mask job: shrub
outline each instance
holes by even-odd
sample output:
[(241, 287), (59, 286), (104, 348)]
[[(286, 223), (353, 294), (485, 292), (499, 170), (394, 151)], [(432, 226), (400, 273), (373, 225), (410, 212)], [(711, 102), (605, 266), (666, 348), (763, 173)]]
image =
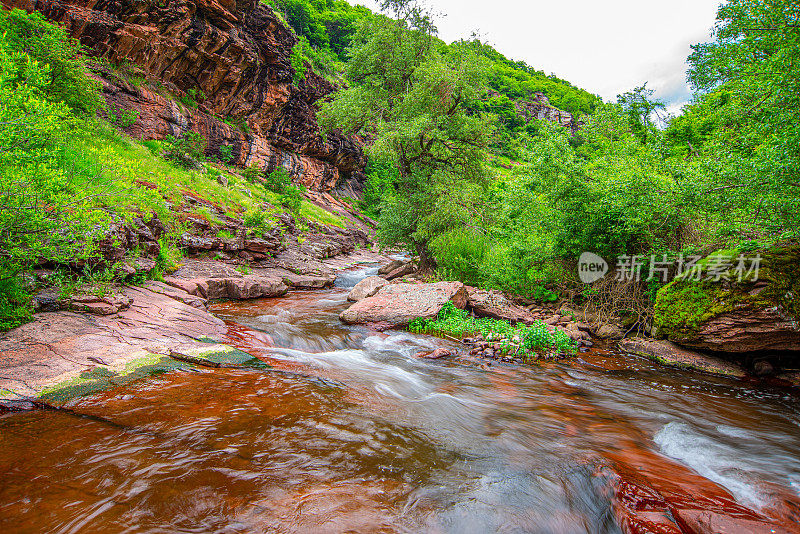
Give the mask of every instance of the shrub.
[(17, 278), (0, 280), (0, 331), (5, 331), (21, 325), (29, 321), (33, 311), (30, 301), (30, 296)]
[(244, 168), (241, 172), (242, 176), (248, 181), (252, 183), (256, 183), (260, 181), (260, 180), (263, 175), (263, 170), (256, 165), (252, 164)]
[[(49, 101), (64, 103), (75, 111), (93, 114), (103, 102), (99, 92), (99, 84), (88, 76), (84, 58), (81, 54), (81, 46), (78, 41), (68, 36), (64, 27), (49, 23), (39, 12), (27, 13), (19, 9), (8, 11), (0, 10), (0, 32), (10, 51), (17, 51), (36, 61), (40, 65), (39, 74), (42, 78), (35, 83)], [(11, 79), (10, 83), (22, 82), (22, 79)], [(17, 75), (21, 75), (24, 71), (17, 71)]]
[(139, 112), (138, 110), (129, 109), (125, 109), (119, 106), (106, 106), (106, 115), (109, 122), (122, 128), (126, 128), (131, 126), (138, 120)]
[(399, 179), (399, 172), (393, 162), (389, 160), (379, 160), (371, 158), (368, 162), (365, 171), (367, 177), (367, 181), (364, 188), (361, 202), (359, 204), (360, 209), (369, 216), (376, 219), (380, 216), (381, 206), (383, 199), (388, 197), (395, 193), (394, 185)]
[(158, 241), (160, 248), (159, 253), (156, 259), (157, 268), (162, 272), (167, 273), (171, 273), (179, 268), (181, 259), (183, 259), (183, 252), (174, 243), (174, 239), (171, 239), (167, 236), (162, 236)]
[(280, 194), (284, 193), (286, 189), (292, 182), (291, 178), (287, 171), (283, 167), (279, 167), (267, 175), (264, 181), (264, 184), (267, 189), (273, 192)]
[(501, 345), (503, 354), (517, 356), (529, 359), (535, 359), (541, 357), (553, 357), (559, 355), (574, 354), (577, 350), (574, 342), (562, 331), (558, 330), (551, 333), (543, 322), (539, 321), (530, 327), (522, 324), (512, 325), (509, 321), (486, 318), (477, 319), (469, 316), (467, 311), (456, 308), (451, 301), (443, 306), (435, 319), (415, 319), (409, 323), (408, 330), (413, 333), (417, 333), (462, 338), (478, 334)]
[(233, 152), (232, 154), (233, 146), (231, 145), (221, 145), (219, 148), (220, 160), (225, 163), (230, 163), (233, 158)]
[[(108, 217), (103, 211), (93, 210), (92, 180), (102, 177), (102, 173), (85, 173), (77, 166), (67, 167), (60, 164), (59, 142), (82, 124), (75, 120), (65, 102), (48, 100), (47, 96), (56, 99), (69, 99), (72, 87), (63, 85), (53, 89), (53, 67), (46, 65), (25, 53), (25, 46), (45, 55), (37, 36), (57, 48), (74, 46), (72, 42), (60, 43), (55, 37), (68, 38), (35, 17), (31, 18), (22, 13), (0, 13), (0, 23), (6, 25), (10, 21), (19, 21), (22, 27), (0, 33), (0, 252), (0, 328), (11, 328), (28, 319), (30, 310), (20, 276), (43, 260), (63, 262), (90, 258), (93, 254), (92, 242)], [(21, 41), (15, 32), (24, 34), (29, 25), (41, 28), (40, 34), (34, 32)], [(54, 49), (53, 61), (57, 66), (62, 58)]]
[(435, 238), (430, 244), (430, 250), (435, 255), (440, 272), (446, 278), (453, 278), (472, 285), (480, 285), (484, 283), (483, 268), (484, 257), (491, 246), (490, 240), (481, 232), (467, 228), (457, 228)]
[(162, 151), (160, 142), (155, 140), (148, 140), (140, 143), (149, 150), (152, 155), (157, 156), (161, 155)]
[(185, 168), (196, 168), (200, 166), (198, 160), (203, 157), (206, 145), (206, 140), (204, 136), (198, 133), (191, 131), (187, 131), (181, 137), (177, 138), (171, 135), (166, 136), (163, 142), (166, 148), (164, 157), (177, 163)]
[(303, 188), (302, 186), (288, 185), (284, 189), (279, 198), (281, 205), (296, 214), (300, 212), (302, 204), (302, 196)]

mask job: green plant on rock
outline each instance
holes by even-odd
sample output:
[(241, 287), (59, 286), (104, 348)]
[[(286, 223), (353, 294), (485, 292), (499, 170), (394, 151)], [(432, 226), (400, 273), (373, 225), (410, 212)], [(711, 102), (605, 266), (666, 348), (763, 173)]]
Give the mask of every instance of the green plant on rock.
[(165, 235), (158, 239), (159, 247), (159, 252), (156, 261), (157, 268), (164, 273), (171, 273), (178, 269), (184, 256), (180, 248), (176, 246), (175, 240), (175, 236)]
[[(794, 245), (761, 252), (762, 256), (757, 280), (767, 285), (757, 290), (754, 285), (757, 281), (751, 277), (743, 277), (741, 283), (733, 268), (716, 281), (706, 279), (695, 281), (688, 276), (678, 277), (657, 292), (654, 315), (654, 326), (657, 334), (677, 342), (694, 340), (703, 324), (713, 318), (738, 309), (749, 309), (754, 310), (776, 308), (783, 314), (800, 321), (800, 300), (795, 296), (800, 295), (800, 246)], [(702, 267), (715, 256), (726, 251), (718, 251), (699, 263)]]
[(305, 188), (301, 185), (298, 186), (294, 185), (287, 185), (284, 189), (279, 198), (281, 205), (293, 213), (298, 214), (300, 213), (303, 201), (302, 198), (302, 194)]
[(106, 108), (106, 115), (110, 123), (122, 128), (127, 128), (133, 125), (138, 120), (139, 112), (138, 110), (130, 109), (125, 109), (120, 106), (107, 105)]
[(413, 333), (459, 338), (463, 338), (480, 334), (488, 341), (501, 344), (503, 354), (530, 359), (572, 354), (576, 352), (576, 344), (561, 330), (549, 331), (544, 323), (540, 321), (530, 327), (522, 324), (512, 325), (509, 321), (486, 318), (478, 318), (470, 317), (467, 311), (458, 308), (451, 302), (447, 302), (434, 319), (416, 318), (409, 323), (408, 330)]
[(288, 172), (282, 167), (278, 167), (267, 175), (264, 180), (264, 186), (269, 190), (275, 193), (281, 194), (285, 192), (286, 188), (292, 184), (292, 179)]
[(226, 163), (230, 163), (233, 158), (233, 145), (221, 145), (219, 148), (219, 158), (222, 162)]
[(241, 172), (244, 179), (252, 183), (258, 183), (262, 177), (264, 173), (262, 169), (255, 164), (251, 164), (244, 168)]

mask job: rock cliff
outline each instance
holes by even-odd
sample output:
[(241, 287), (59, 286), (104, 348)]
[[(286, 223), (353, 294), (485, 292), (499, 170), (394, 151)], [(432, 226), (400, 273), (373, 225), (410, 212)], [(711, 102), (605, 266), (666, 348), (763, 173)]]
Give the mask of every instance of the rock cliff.
[[(518, 100), (514, 102), (518, 114), (525, 119), (526, 123), (536, 120), (545, 120), (559, 124), (564, 127), (568, 128), (574, 133), (584, 124), (579, 121), (570, 113), (557, 108), (551, 105), (546, 95), (541, 92), (536, 92), (531, 100)], [(491, 90), (490, 96), (496, 96), (500, 94)]]
[[(283, 165), (297, 181), (316, 191), (329, 191), (342, 181), (361, 180), (360, 172), (365, 161), (359, 140), (336, 133), (320, 137), (314, 109), (315, 103), (334, 91), (334, 85), (310, 71), (305, 80), (295, 83), (289, 56), (297, 39), (269, 7), (254, 0), (113, 0), (2, 0), (4, 7), (38, 11), (51, 20), (61, 23), (87, 48), (88, 53), (118, 68), (99, 69), (106, 99), (112, 110), (137, 110), (137, 121), (125, 127), (126, 132), (142, 140), (159, 139), (169, 134), (177, 136), (191, 129), (207, 138), (206, 156), (219, 155), (219, 146), (231, 145), (234, 164), (255, 165), (268, 171)], [(198, 106), (180, 104), (173, 98), (194, 95)], [(121, 78), (116, 71), (122, 66), (135, 75)]]

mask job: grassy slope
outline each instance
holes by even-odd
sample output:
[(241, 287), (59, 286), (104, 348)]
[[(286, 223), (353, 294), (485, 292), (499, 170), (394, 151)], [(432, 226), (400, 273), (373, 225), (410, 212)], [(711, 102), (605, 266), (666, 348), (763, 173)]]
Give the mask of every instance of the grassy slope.
[[(62, 151), (63, 165), (85, 175), (96, 189), (97, 205), (125, 218), (137, 213), (144, 215), (155, 213), (177, 233), (182, 230), (182, 224), (173, 206), (182, 205), (186, 212), (214, 223), (218, 222), (218, 214), (213, 210), (200, 204), (189, 206), (185, 201), (186, 194), (199, 197), (218, 208), (228, 217), (241, 217), (249, 212), (264, 213), (268, 224), (273, 225), (284, 210), (280, 205), (279, 195), (268, 190), (262, 184), (246, 181), (233, 169), (217, 163), (205, 163), (203, 170), (187, 170), (170, 162), (155, 154), (147, 147), (121, 133), (106, 123), (98, 120), (88, 125), (85, 130), (77, 132), (66, 141)], [(303, 200), (299, 215), (320, 223), (344, 227), (344, 222), (336, 215)], [(223, 175), (227, 180), (227, 186), (221, 183)]]

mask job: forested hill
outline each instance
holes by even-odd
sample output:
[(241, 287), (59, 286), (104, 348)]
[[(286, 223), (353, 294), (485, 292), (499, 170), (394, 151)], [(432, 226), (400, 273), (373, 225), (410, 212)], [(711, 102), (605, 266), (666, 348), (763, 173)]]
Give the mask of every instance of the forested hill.
[[(306, 62), (317, 72), (333, 82), (344, 83), (344, 72), (350, 46), (359, 23), (365, 19), (379, 16), (363, 6), (352, 6), (344, 0), (265, 0), (296, 33), (299, 39), (292, 56), (292, 65), (302, 77)], [(489, 45), (476, 40), (470, 41), (459, 41), (458, 45), (467, 45), (489, 61), (489, 87), (501, 95), (493, 99), (492, 110), (502, 116), (504, 121), (512, 120), (507, 116), (515, 110), (512, 101), (535, 101), (537, 91), (543, 93), (549, 100), (550, 105), (578, 117), (592, 113), (600, 102), (600, 98), (552, 74), (547, 75), (522, 61), (513, 61)]]

